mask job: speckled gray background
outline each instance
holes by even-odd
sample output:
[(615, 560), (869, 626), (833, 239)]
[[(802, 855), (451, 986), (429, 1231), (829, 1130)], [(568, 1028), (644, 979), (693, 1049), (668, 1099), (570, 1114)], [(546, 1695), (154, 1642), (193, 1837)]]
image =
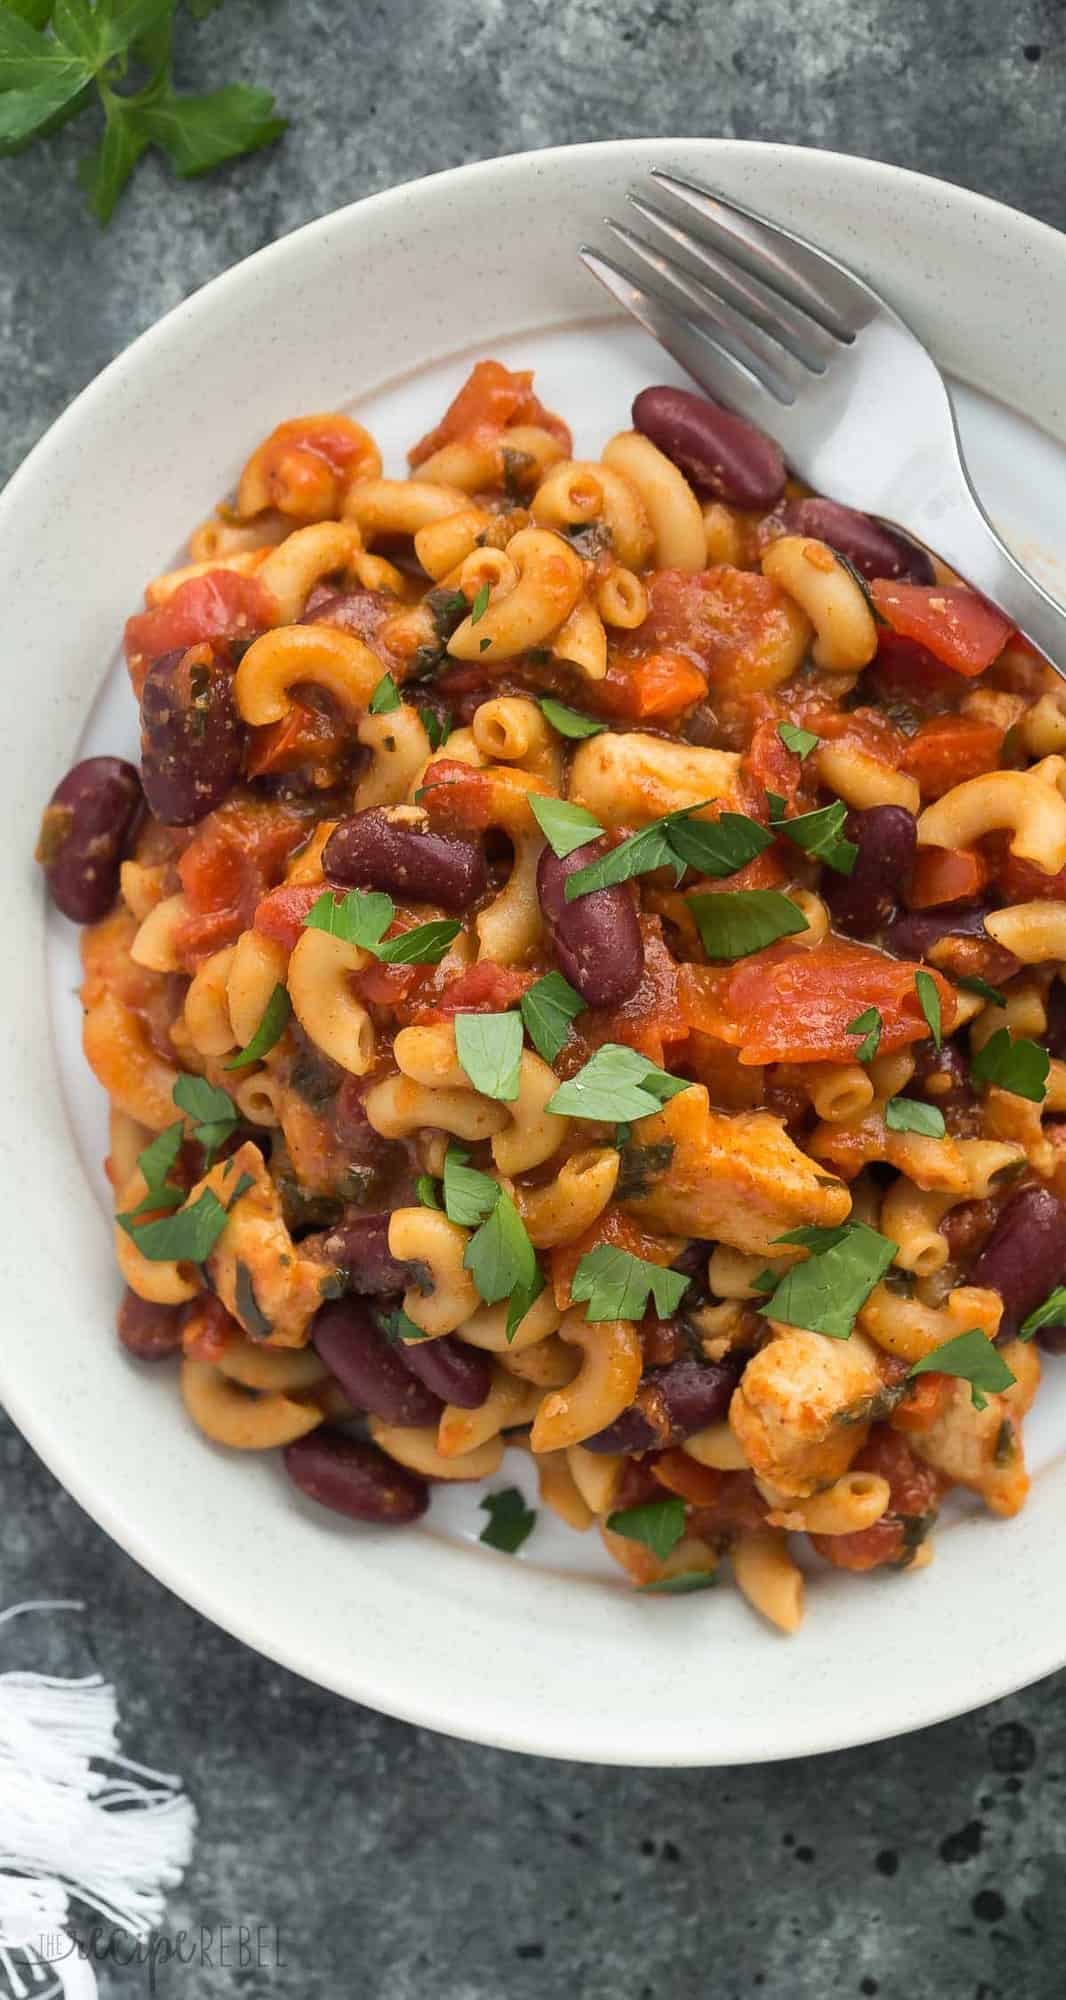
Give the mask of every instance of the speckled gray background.
[[(1066, 1677), (922, 1736), (822, 1760), (733, 1772), (654, 1773), (569, 1767), (463, 1746), (340, 1703), (253, 1656), (168, 1595), (106, 1541), (1, 1420), (0, 1603), (41, 1594), (87, 1598), (90, 1655), (121, 1690), (129, 1752), (184, 1773), (202, 1815), (196, 1861), (170, 1908), (170, 1926), (262, 1925), (266, 1965), (161, 1966), (157, 1991), (184, 2000), (272, 1993), (325, 2000), (742, 2000), (859, 2000), (1060, 2000), (1066, 1989)], [(366, 192), (458, 162), (551, 143), (628, 134), (738, 135), (838, 148), (941, 174), (1066, 226), (1065, 0), (520, 0), (233, 0), (210, 22), (180, 30), (179, 80), (199, 89), (236, 77), (273, 86), (294, 123), (282, 145), (199, 183), (178, 184), (153, 159), (142, 164), (109, 232), (86, 222), (73, 172), (87, 140), (81, 125), (0, 166), (0, 474), (8, 473), (70, 398), (114, 353), (190, 290), (284, 231)], [(100, 1968), (101, 1992), (115, 2000), (149, 1990), (146, 1968)], [(56, 1668), (85, 1666), (72, 1631), (53, 1640)], [(698, 1664), (714, 1703), (714, 1653)], [(987, 1578), (988, 1617), (996, 1617), (995, 1577)]]

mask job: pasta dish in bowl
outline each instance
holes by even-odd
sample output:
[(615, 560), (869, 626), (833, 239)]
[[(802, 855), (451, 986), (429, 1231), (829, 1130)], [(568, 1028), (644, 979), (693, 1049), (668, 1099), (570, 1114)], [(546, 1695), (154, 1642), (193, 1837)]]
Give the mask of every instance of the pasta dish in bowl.
[[(930, 552), (791, 480), (774, 442), (687, 389), (647, 387), (596, 460), (576, 458), (566, 421), (539, 401), (530, 371), (480, 361), (396, 480), (367, 428), (339, 412), (284, 419), (251, 453), (232, 497), (190, 537), (187, 564), (155, 577), (125, 630), (125, 655), (141, 721), (141, 765), (94, 755), (68, 772), (45, 809), (37, 852), (59, 910), (84, 926), (84, 1053), (108, 1095), (122, 1345), (145, 1362), (176, 1356), (188, 1416), (218, 1446), (275, 1453), (302, 1493), (351, 1519), (397, 1528), (423, 1517), (438, 1483), (497, 1481), (508, 1448), (530, 1455), (544, 1505), (576, 1531), (594, 1531), (640, 1593), (688, 1594), (726, 1575), (780, 1631), (800, 1624), (806, 1569), (922, 1569), (942, 1501), (954, 1488), (1011, 1517), (1027, 1496), (1023, 1419), (1039, 1388), (1041, 1354), (1066, 1342), (1066, 703), (1052, 669)], [(514, 1551), (533, 1526), (520, 1492), (494, 1486), (483, 1540)]]

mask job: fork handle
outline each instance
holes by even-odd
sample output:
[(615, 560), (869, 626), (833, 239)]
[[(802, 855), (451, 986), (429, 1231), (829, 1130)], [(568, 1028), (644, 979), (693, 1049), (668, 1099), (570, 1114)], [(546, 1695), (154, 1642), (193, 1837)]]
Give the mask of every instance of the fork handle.
[(1039, 584), (1009, 550), (987, 516), (973, 487), (959, 441), (954, 466), (940, 466), (916, 504), (908, 493), (907, 519), (898, 523), (921, 540), (1002, 611), (1047, 660), (1059, 675), (1066, 680), (1066, 609)]

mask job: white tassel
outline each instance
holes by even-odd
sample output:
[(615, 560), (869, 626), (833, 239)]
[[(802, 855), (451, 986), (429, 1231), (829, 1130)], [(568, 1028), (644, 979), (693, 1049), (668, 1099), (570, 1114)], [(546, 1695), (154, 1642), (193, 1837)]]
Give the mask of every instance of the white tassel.
[[(164, 1914), (164, 1891), (177, 1886), (192, 1853), (196, 1814), (178, 1779), (119, 1757), (115, 1691), (96, 1674), (74, 1681), (14, 1670), (0, 1676), (0, 1961), (11, 1976), (10, 1950), (38, 1958), (42, 1940), (67, 1926), (70, 1899), (76, 1899), (116, 1926), (143, 1938)], [(85, 1608), (68, 1602), (18, 1604), (0, 1615), (0, 1625), (24, 1613)]]

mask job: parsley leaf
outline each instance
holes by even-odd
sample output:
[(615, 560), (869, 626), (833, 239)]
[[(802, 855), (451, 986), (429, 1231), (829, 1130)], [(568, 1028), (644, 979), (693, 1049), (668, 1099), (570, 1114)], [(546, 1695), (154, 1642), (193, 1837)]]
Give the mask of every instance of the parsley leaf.
[(817, 735), (799, 726), (786, 721), (779, 723), (777, 733), (786, 748), (798, 755), (804, 761), (821, 740)]
[(420, 1205), (439, 1211), (441, 1206), (437, 1193), (437, 1184), (434, 1178), (428, 1174), (419, 1175), (415, 1184), (415, 1191)]
[(129, 1222), (144, 1214), (163, 1208), (180, 1207), (185, 1199), (184, 1191), (170, 1184), (167, 1178), (177, 1159), (184, 1139), (184, 1123), (180, 1119), (161, 1133), (138, 1157), (137, 1164), (145, 1181), (147, 1191), (141, 1202), (122, 1219)]
[(377, 1310), (374, 1315), (376, 1323), (391, 1345), (399, 1345), (408, 1342), (421, 1341), (431, 1337), (420, 1327), (415, 1324), (401, 1308), (395, 1308), (390, 1311)]
[(939, 1139), (944, 1137), (946, 1129), (943, 1113), (935, 1106), (918, 1099), (897, 1096), (887, 1100), (884, 1109), (885, 1124), (888, 1130), (905, 1133), (910, 1132)]
[(486, 580), (480, 586), (471, 604), (469, 613), (471, 626), (477, 623), (481, 620), (488, 608), (490, 597), (490, 583)]
[[(540, 1275), (534, 1250), (514, 1202), (501, 1188), (491, 1212), (467, 1244), (464, 1256), (464, 1266), (470, 1271), (480, 1297), (489, 1305), (511, 1297), (516, 1291), (525, 1302), (515, 1322), (522, 1317), (540, 1288)], [(509, 1322), (509, 1338), (513, 1332)]]
[(733, 961), (759, 951), (782, 937), (801, 933), (809, 929), (808, 921), (788, 897), (776, 890), (713, 892), (689, 895), (686, 900), (694, 915), (707, 956), (712, 960)]
[(286, 987), (279, 983), (274, 988), (255, 1033), (246, 1047), (223, 1067), (228, 1071), (241, 1068), (264, 1057), (277, 1043), (284, 1033), (292, 1012), (292, 1003)]
[(506, 1102), (514, 1101), (519, 1093), (523, 1031), (520, 1016), (512, 1011), (503, 1013), (456, 1014), (454, 1024), (458, 1059), (472, 1086), (484, 1096)]
[(488, 1513), (489, 1519), (479, 1535), (480, 1542), (506, 1553), (514, 1553), (525, 1542), (535, 1525), (537, 1517), (535, 1510), (529, 1509), (519, 1489), (512, 1488), (484, 1496), (479, 1505)]
[(621, 1319), (638, 1320), (643, 1317), (650, 1295), (659, 1318), (667, 1318), (675, 1310), (688, 1287), (689, 1279), (685, 1274), (658, 1266), (624, 1250), (601, 1244), (580, 1259), (571, 1283), (571, 1295), (575, 1303), (587, 1302), (587, 1319), (591, 1321)]
[(666, 820), (658, 819), (572, 874), (565, 883), (564, 895), (568, 902), (604, 888), (620, 884), (637, 875), (648, 873), (664, 866), (676, 865), (669, 842)]
[(1040, 1306), (1030, 1313), (1021, 1324), (1018, 1337), (1024, 1341), (1030, 1339), (1038, 1330), (1049, 1325), (1058, 1327), (1066, 1323), (1066, 1286), (1060, 1285), (1053, 1290)]
[(607, 725), (584, 715), (550, 697), (541, 697), (537, 703), (552, 728), (565, 737), (576, 740), (590, 737), (605, 730)]
[(447, 742), (452, 730), (452, 718), (446, 710), (440, 715), (429, 707), (420, 707), (418, 713), (424, 727), (432, 749), (437, 750)]
[(603, 834), (604, 830), (591, 813), (581, 807), (553, 796), (531, 792), (527, 794), (530, 808), (553, 852), (560, 858), (566, 858), (578, 848)]
[(607, 1522), (608, 1530), (625, 1538), (642, 1543), (661, 1561), (665, 1560), (683, 1537), (685, 1522), (685, 1505), (681, 1499), (674, 1497), (610, 1513)]
[(229, 1138), (239, 1122), (239, 1112), (227, 1093), (197, 1076), (184, 1074), (178, 1077), (172, 1092), (173, 1101), (193, 1122), (192, 1136), (205, 1150), (205, 1170), (217, 1148)]
[(962, 988), (973, 992), (998, 1008), (1005, 1008), (1007, 1003), (1004, 995), (979, 976), (975, 975), (960, 976), (956, 983)]
[[(840, 1339), (849, 1339), (857, 1314), (892, 1261), (897, 1245), (863, 1223), (847, 1223), (828, 1233), (835, 1239), (830, 1243), (821, 1235), (816, 1239), (827, 1247), (814, 1249), (808, 1259), (786, 1272), (771, 1296), (758, 1310), (769, 1318)], [(791, 1231), (782, 1241), (797, 1241), (800, 1233)]]
[(915, 985), (923, 1015), (929, 1027), (936, 1048), (939, 1052), (942, 1045), (942, 1014), (939, 993), (935, 980), (931, 974), (920, 969), (915, 976)]
[(855, 1060), (864, 1063), (870, 1062), (876, 1057), (880, 1042), (883, 1026), (882, 1016), (877, 1008), (871, 1005), (860, 1013), (847, 1027), (845, 1031), (850, 1034), (858, 1034), (865, 1037), (855, 1052)]
[(971, 1060), (971, 1075), (975, 1082), (994, 1085), (1038, 1104), (1045, 1097), (1050, 1064), (1048, 1052), (1038, 1044), (1023, 1037), (1013, 1041), (1008, 1029), (1004, 1027), (997, 1030)]
[(139, 122), (148, 139), (163, 151), (179, 177), (193, 177), (272, 142), (284, 132), (288, 121), (275, 115), (274, 99), (268, 90), (236, 83), (203, 95), (178, 94), (166, 83), (154, 98), (141, 107)]
[(371, 694), (368, 705), (368, 712), (377, 715), (393, 712), (401, 706), (401, 698), (392, 673), (386, 673), (376, 684)]
[(468, 1166), (469, 1155), (458, 1146), (449, 1145), (445, 1158), (443, 1181), (445, 1211), (450, 1221), (465, 1227), (475, 1227), (484, 1222), (495, 1207), (501, 1193), (500, 1184), (489, 1176)]
[(758, 822), (743, 814), (723, 813), (716, 821), (696, 821), (691, 816), (702, 807), (697, 804), (658, 818), (571, 876), (564, 887), (567, 901), (666, 866), (673, 867), (678, 880), (687, 865), (717, 879), (731, 875), (770, 846), (773, 836)]
[(909, 1368), (908, 1378), (927, 1372), (945, 1373), (970, 1382), (972, 1405), (979, 1411), (987, 1406), (987, 1393), (995, 1393), (1009, 1388), (1016, 1379), (1000, 1353), (980, 1328), (974, 1328), (955, 1337), (932, 1350)]
[[(203, 1263), (214, 1248), (226, 1224), (229, 1211), (210, 1188), (205, 1188), (196, 1201), (173, 1214), (135, 1227), (129, 1215), (120, 1215), (115, 1219), (130, 1237), (140, 1254), (150, 1261)], [(230, 1209), (254, 1183), (251, 1176), (241, 1174), (230, 1198)]]
[(353, 888), (339, 901), (330, 889), (318, 898), (304, 919), (305, 926), (318, 929), (368, 951), (381, 962), (391, 964), (438, 964), (461, 929), (460, 921), (451, 919), (434, 920), (414, 927), (386, 940), (384, 934), (396, 915), (392, 897), (383, 892), (367, 892)]
[(578, 1073), (560, 1086), (544, 1107), (549, 1112), (611, 1122), (635, 1120), (659, 1111), (665, 1101), (690, 1086), (654, 1066), (647, 1058), (625, 1045), (606, 1043), (600, 1047)]
[(636, 1587), (641, 1594), (688, 1594), (713, 1587), (717, 1581), (714, 1571), (682, 1571)]
[(521, 998), (520, 1009), (522, 1020), (534, 1048), (545, 1062), (552, 1064), (567, 1041), (569, 1024), (587, 1005), (559, 971), (552, 971), (536, 981)]
[(783, 835), (814, 858), (845, 875), (851, 875), (858, 851), (857, 846), (843, 837), (843, 827), (849, 809), (843, 800), (836, 800), (826, 807), (792, 818), (773, 818), (771, 823), (776, 833)]

